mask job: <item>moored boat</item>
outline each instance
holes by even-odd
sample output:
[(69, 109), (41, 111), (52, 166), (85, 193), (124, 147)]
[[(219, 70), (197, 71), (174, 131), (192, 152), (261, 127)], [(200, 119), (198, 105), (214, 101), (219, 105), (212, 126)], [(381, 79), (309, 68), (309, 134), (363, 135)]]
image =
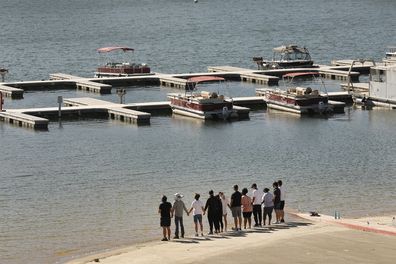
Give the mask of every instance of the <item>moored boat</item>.
[[(111, 61), (103, 65), (98, 67), (95, 73), (95, 77), (112, 76), (125, 76), (134, 75), (149, 74), (151, 70), (146, 64), (142, 63), (122, 62), (117, 62)], [(117, 46), (115, 47), (103, 47), (96, 50), (100, 53), (106, 53), (119, 51), (126, 52), (132, 52), (135, 50), (132, 48), (121, 46)]]
[(384, 61), (385, 65), (394, 64), (396, 63), (396, 47), (388, 47), (388, 49), (385, 54), (385, 58), (383, 58), (383, 63)]
[(291, 44), (289, 45), (277, 47), (273, 49), (273, 56), (272, 60), (264, 60), (263, 57), (253, 57), (253, 61), (257, 64), (259, 70), (275, 69), (284, 68), (302, 68), (313, 67), (313, 61), (307, 48), (303, 47), (299, 47), (296, 45)]
[[(264, 97), (268, 108), (299, 114), (328, 114), (332, 112), (332, 107), (328, 103), (328, 98), (327, 94), (320, 93), (319, 90), (308, 87), (293, 87), (285, 90), (268, 88), (266, 89), (256, 89), (256, 95)], [(315, 73), (307, 72), (305, 73), (294, 73), (285, 75), (284, 78), (288, 77), (292, 77), (307, 76)]]
[(355, 94), (356, 99), (357, 103), (361, 103), (367, 106), (376, 106), (389, 108), (396, 109), (396, 64), (391, 64), (386, 66), (375, 66), (370, 69), (370, 76), (369, 89), (367, 94)]
[(206, 120), (209, 119), (221, 119), (226, 120), (237, 116), (236, 112), (233, 108), (233, 103), (232, 98), (228, 98), (215, 92), (201, 91), (196, 91), (198, 83), (209, 82), (225, 82), (224, 78), (215, 76), (200, 76), (188, 78), (188, 82), (192, 84), (195, 88), (194, 90), (187, 91), (183, 94), (179, 93), (169, 93), (168, 96), (173, 113)]

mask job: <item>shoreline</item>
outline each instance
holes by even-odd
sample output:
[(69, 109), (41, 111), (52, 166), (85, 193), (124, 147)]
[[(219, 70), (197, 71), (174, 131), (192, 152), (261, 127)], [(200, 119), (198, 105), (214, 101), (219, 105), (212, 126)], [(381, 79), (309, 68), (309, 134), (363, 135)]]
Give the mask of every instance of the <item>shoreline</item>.
[[(266, 251), (278, 243), (285, 244), (285, 252), (296, 250), (297, 257), (302, 257), (302, 263), (311, 263), (309, 259), (305, 259), (303, 256), (299, 256), (299, 252), (309, 246), (318, 247), (317, 251), (324, 251), (315, 257), (332, 257), (335, 263), (342, 263), (348, 252), (352, 251), (363, 256), (371, 248), (375, 247), (377, 252), (382, 252), (371, 257), (382, 258), (382, 263), (392, 263), (393, 246), (396, 242), (396, 226), (392, 225), (392, 218), (396, 215), (388, 216), (378, 216), (335, 220), (332, 216), (322, 215), (318, 217), (311, 217), (307, 214), (303, 214), (295, 212), (287, 212), (291, 221), (281, 225), (273, 225), (260, 228), (247, 229), (240, 232), (228, 232), (220, 235), (199, 237), (193, 237), (187, 236), (183, 239), (172, 240), (168, 242), (162, 242), (158, 239), (129, 246), (101, 252), (91, 255), (67, 261), (68, 264), (105, 263), (111, 264), (120, 263), (202, 263), (207, 259), (213, 259), (226, 260), (230, 263), (237, 263), (238, 256), (231, 257), (230, 252), (249, 251), (259, 248)], [(352, 249), (328, 256), (328, 247), (337, 247), (341, 244)], [(333, 242), (329, 241), (326, 237), (339, 237)], [(370, 256), (365, 256), (366, 260), (370, 260)], [(297, 243), (300, 239), (303, 243)], [(350, 263), (360, 262), (356, 260)], [(364, 263), (376, 263), (367, 261)], [(376, 248), (380, 244), (381, 248)]]

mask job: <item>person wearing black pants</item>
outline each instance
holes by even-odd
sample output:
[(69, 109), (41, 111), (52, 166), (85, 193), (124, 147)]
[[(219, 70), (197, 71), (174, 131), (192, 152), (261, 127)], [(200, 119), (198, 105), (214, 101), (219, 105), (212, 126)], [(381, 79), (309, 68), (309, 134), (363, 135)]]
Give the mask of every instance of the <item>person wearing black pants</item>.
[(252, 194), (253, 213), (255, 224), (255, 225), (253, 226), (258, 227), (262, 225), (262, 208), (261, 201), (263, 194), (264, 193), (259, 190), (258, 191), (257, 185), (255, 182), (251, 187), (253, 190)]
[(204, 210), (204, 214), (207, 211), (208, 220), (210, 229), (209, 234), (209, 235), (213, 234), (213, 225), (215, 229), (215, 233), (219, 233), (220, 229), (219, 217), (218, 215), (219, 211), (218, 206), (219, 205), (218, 200), (214, 195), (213, 189), (208, 192), (210, 196), (207, 201)]

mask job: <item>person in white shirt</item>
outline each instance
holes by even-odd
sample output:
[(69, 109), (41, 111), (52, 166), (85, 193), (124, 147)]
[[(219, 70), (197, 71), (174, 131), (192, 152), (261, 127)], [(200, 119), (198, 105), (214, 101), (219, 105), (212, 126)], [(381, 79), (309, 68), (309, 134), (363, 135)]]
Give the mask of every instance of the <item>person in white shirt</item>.
[(286, 192), (285, 188), (282, 184), (282, 181), (280, 180), (278, 180), (278, 185), (281, 193), (280, 198), (280, 212), (279, 210), (280, 216), (280, 222), (282, 223), (286, 222), (284, 220), (284, 208), (285, 204)]
[(264, 194), (262, 197), (262, 204), (264, 205), (263, 220), (263, 225), (265, 225), (266, 220), (266, 216), (268, 216), (269, 220), (268, 224), (271, 225), (272, 213), (274, 206), (273, 198), (274, 198), (273, 194), (269, 192), (269, 189), (267, 188), (264, 189)]
[[(225, 196), (223, 192), (219, 192), (219, 194), (222, 204), (222, 213), (223, 221), (220, 221), (221, 228), (221, 232), (223, 232), (223, 229), (226, 233), (227, 231), (227, 209), (229, 206), (229, 202), (227, 198)], [(224, 225), (223, 223), (224, 221)]]
[(263, 194), (263, 192), (257, 188), (257, 184), (255, 183), (250, 187), (253, 189), (252, 196), (253, 214), (255, 223), (254, 227), (258, 227), (262, 225), (262, 216), (261, 201)]
[(203, 232), (202, 215), (205, 214), (204, 211), (204, 204), (199, 200), (200, 196), (200, 194), (196, 193), (194, 199), (196, 199), (192, 202), (191, 207), (188, 213), (189, 215), (192, 211), (193, 213), (193, 219), (195, 226), (196, 236), (198, 236), (198, 224), (199, 222), (201, 232), (201, 236), (203, 236)]

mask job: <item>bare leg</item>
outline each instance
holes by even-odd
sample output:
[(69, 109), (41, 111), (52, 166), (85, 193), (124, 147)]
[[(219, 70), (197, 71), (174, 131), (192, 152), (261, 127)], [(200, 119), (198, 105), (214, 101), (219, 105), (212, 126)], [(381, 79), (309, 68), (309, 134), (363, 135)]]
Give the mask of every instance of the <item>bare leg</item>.
[(238, 217), (234, 217), (234, 221), (235, 229), (238, 229)]
[(243, 218), (244, 222), (244, 229), (246, 229), (246, 225), (248, 220), (247, 218)]
[(170, 227), (167, 227), (166, 230), (167, 230), (167, 234), (168, 240), (170, 240), (171, 232), (171, 231)]
[(238, 216), (239, 222), (239, 229), (241, 229), (242, 221), (242, 217), (240, 216)]
[(163, 227), (163, 237), (166, 238), (167, 237), (166, 234), (166, 227)]
[(251, 217), (247, 219), (248, 221), (249, 230), (251, 227)]
[(227, 231), (227, 215), (225, 215), (223, 216), (224, 220), (224, 223), (225, 231)]

